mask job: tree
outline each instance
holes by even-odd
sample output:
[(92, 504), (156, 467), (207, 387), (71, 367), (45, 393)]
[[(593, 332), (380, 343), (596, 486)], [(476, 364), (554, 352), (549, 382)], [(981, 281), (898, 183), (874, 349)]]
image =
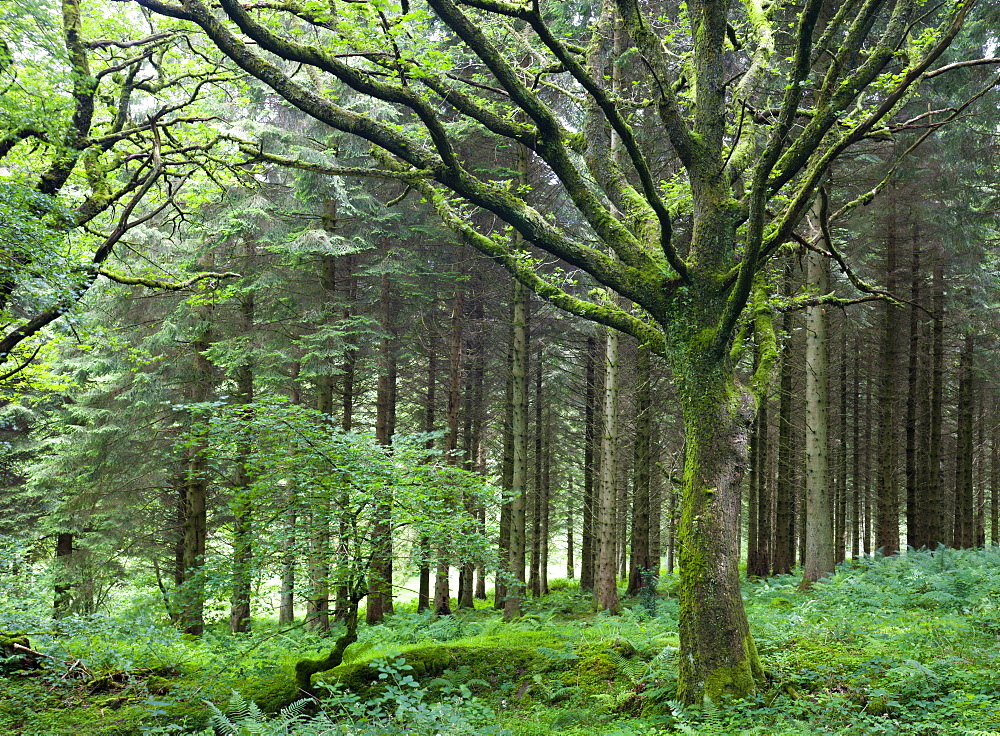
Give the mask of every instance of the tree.
[[(205, 109), (206, 90), (233, 77), (230, 73), (191, 54), (186, 39), (171, 31), (140, 34), (117, 13), (90, 14), (81, 0), (63, 0), (59, 3), (36, 3), (0, 17), (0, 33), (6, 41), (0, 70), (6, 90), (0, 103), (0, 160), (4, 164), (0, 239), (0, 383), (16, 377), (44, 351), (43, 331), (71, 310), (101, 276), (122, 283), (181, 290), (203, 279), (232, 275), (205, 273), (180, 282), (146, 273), (126, 274), (110, 268), (115, 247), (143, 225), (185, 212), (200, 200), (195, 173), (219, 140), (205, 126), (213, 117)], [(48, 287), (39, 299), (38, 279)], [(20, 50), (11, 56), (7, 40)], [(38, 33), (35, 27), (55, 31)]]
[[(438, 0), (379, 9), (365, 3), (348, 3), (331, 11), (293, 4), (245, 7), (235, 0), (221, 0), (221, 15), (200, 0), (135, 0), (149, 10), (197, 25), (231, 60), (309, 116), (372, 143), (375, 166), (362, 172), (329, 165), (328, 173), (385, 177), (418, 190), (465, 240), (512, 272), (519, 282), (562, 309), (631, 335), (670, 361), (685, 421), (686, 451), (679, 545), (681, 553), (679, 697), (687, 703), (750, 692), (761, 672), (740, 596), (736, 563), (740, 484), (751, 416), (775, 363), (773, 340), (760, 341), (762, 357), (748, 387), (738, 379), (735, 340), (759, 273), (801, 220), (832, 161), (855, 142), (878, 131), (957, 33), (972, 3), (961, 2), (926, 11), (917, 0), (830, 7), (821, 0), (807, 0), (804, 6), (698, 0), (665, 13), (679, 20), (656, 21), (636, 0), (608, 0), (579, 26), (562, 24), (548, 7), (491, 0)], [(463, 126), (449, 126), (456, 115), (481, 132), (527, 148), (547, 167), (549, 185), (558, 187), (560, 205), (573, 211), (572, 223), (545, 216), (547, 201), (463, 162), (457, 150)], [(464, 215), (466, 204), (487, 210), (540, 250), (583, 272), (639, 309), (576, 293), (504, 236), (481, 227)], [(292, 72), (303, 65), (401, 111), (400, 122), (376, 119), (337, 103), (330, 86)], [(243, 149), (257, 160), (296, 165), (296, 157), (248, 142)], [(658, 184), (673, 155), (683, 173)], [(690, 218), (686, 239), (674, 238), (675, 221)], [(754, 310), (758, 330), (767, 333), (768, 313)], [(615, 37), (634, 53), (612, 58)], [(620, 78), (620, 95), (609, 89), (608, 76)], [(316, 35), (313, 43), (298, 32), (304, 24)], [(517, 41), (511, 44), (510, 21), (518, 21)], [(616, 63), (621, 75), (606, 73)]]

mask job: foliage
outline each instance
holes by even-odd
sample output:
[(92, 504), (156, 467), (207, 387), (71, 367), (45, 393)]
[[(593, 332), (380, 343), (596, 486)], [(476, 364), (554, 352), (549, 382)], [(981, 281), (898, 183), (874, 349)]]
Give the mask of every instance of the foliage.
[[(822, 734), (917, 736), (962, 736), (1000, 731), (1000, 670), (997, 666), (995, 609), (1000, 583), (1000, 550), (916, 552), (888, 558), (867, 558), (843, 565), (833, 577), (802, 593), (792, 575), (745, 583), (744, 592), (769, 679), (767, 688), (756, 697), (692, 707), (674, 702), (670, 687), (676, 676), (676, 607), (664, 605), (652, 617), (639, 600), (620, 617), (560, 613), (566, 592), (534, 602), (536, 611), (508, 624), (487, 608), (435, 619), (430, 614), (401, 612), (375, 627), (362, 627), (342, 666), (317, 677), (327, 683), (318, 701), (301, 701), (279, 712), (263, 707), (268, 687), (291, 678), (287, 667), (305, 652), (327, 650), (330, 642), (300, 628), (259, 627), (254, 637), (236, 637), (209, 629), (201, 641), (193, 641), (136, 609), (120, 617), (71, 615), (54, 628), (35, 618), (7, 616), (3, 626), (28, 632), (33, 647), (45, 654), (38, 674), (6, 674), (0, 690), (0, 729), (28, 734), (157, 734), (178, 733), (289, 734), (465, 734), (649, 736), (668, 733), (725, 735)], [(342, 674), (367, 671), (363, 687)], [(945, 589), (954, 599), (926, 593)]]

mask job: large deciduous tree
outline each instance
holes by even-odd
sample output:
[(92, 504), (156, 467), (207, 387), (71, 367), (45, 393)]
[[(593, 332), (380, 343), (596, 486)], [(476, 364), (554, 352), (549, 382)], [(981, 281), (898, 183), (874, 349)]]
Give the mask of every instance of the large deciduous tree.
[[(954, 37), (971, 7), (971, 0), (927, 8), (921, 0), (777, 2), (706, 0), (649, 5), (632, 0), (612, 0), (568, 18), (552, 3), (494, 0), (315, 3), (220, 0), (218, 8), (200, 0), (136, 0), (142, 7), (198, 26), (230, 59), (310, 117), (371, 142), (374, 165), (367, 170), (339, 167), (332, 148), (324, 165), (313, 150), (307, 167), (334, 175), (381, 176), (419, 191), (466, 241), (510, 270), (519, 282), (562, 309), (634, 336), (670, 361), (684, 417), (686, 446), (679, 539), (681, 553), (679, 697), (688, 703), (751, 692), (761, 672), (740, 596), (737, 566), (740, 484), (747, 458), (748, 427), (776, 357), (768, 310), (747, 308), (763, 294), (757, 277), (809, 208), (817, 186), (839, 154), (865, 136), (890, 133), (886, 123)], [(458, 147), (471, 130), (514, 160), (522, 145), (554, 194), (542, 198), (510, 177), (465, 161)], [(583, 295), (519, 246), (520, 239), (588, 275), (607, 291)], [(753, 377), (741, 384), (737, 370), (738, 331), (752, 318), (760, 352)], [(295, 165), (301, 160), (289, 152), (247, 142), (243, 150), (257, 161)], [(477, 225), (492, 218), (469, 218), (470, 207), (488, 211), (515, 230), (521, 239)], [(344, 91), (378, 101), (376, 115), (342, 99)]]

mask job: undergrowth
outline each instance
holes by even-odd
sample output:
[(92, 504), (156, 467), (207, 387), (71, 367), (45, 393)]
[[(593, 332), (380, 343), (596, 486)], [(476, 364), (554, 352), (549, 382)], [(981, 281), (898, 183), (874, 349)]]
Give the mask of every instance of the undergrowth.
[(38, 672), (18, 671), (8, 661), (0, 685), (0, 732), (29, 736), (69, 734), (260, 734), (264, 736), (480, 734), (486, 736), (709, 734), (879, 734), (907, 736), (962, 736), (1000, 733), (1000, 550), (912, 552), (900, 556), (867, 558), (842, 565), (835, 574), (803, 593), (794, 575), (746, 582), (743, 588), (751, 627), (768, 676), (755, 697), (691, 707), (674, 702), (678, 645), (675, 579), (662, 579), (658, 598), (628, 601), (621, 616), (591, 612), (589, 597), (570, 581), (556, 581), (552, 595), (528, 603), (524, 617), (509, 623), (487, 607), (443, 618), (403, 609), (380, 626), (362, 628), (340, 667), (314, 676), (318, 699), (296, 700), (290, 672), (295, 660), (324, 653), (331, 641), (300, 629), (258, 625), (254, 636), (234, 636), (216, 630), (195, 641), (135, 609), (126, 616), (71, 617), (54, 623), (39, 616), (4, 614), (7, 632), (27, 635), (40, 655)]

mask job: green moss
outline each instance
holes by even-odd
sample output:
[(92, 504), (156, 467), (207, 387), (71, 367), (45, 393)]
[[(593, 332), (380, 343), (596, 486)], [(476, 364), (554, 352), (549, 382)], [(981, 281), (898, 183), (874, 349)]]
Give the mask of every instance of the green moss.
[(302, 697), (296, 685), (294, 667), (290, 664), (278, 667), (266, 675), (246, 683), (243, 687), (238, 688), (244, 697), (255, 702), (265, 713), (276, 713), (286, 706)]
[(748, 634), (744, 640), (744, 658), (738, 663), (729, 667), (720, 667), (710, 672), (706, 678), (704, 686), (704, 698), (719, 703), (725, 696), (743, 697), (755, 690), (757, 680), (763, 677), (763, 673), (760, 667), (758, 655), (752, 637)]
[[(526, 677), (552, 669), (553, 661), (534, 648), (489, 645), (459, 646), (448, 644), (411, 649), (399, 655), (411, 669), (406, 673), (422, 683), (438, 677), (444, 677), (461, 670), (461, 680), (480, 680), (494, 687), (507, 683), (518, 683)], [(375, 696), (384, 686), (384, 681), (379, 679), (379, 671), (370, 661), (342, 665), (317, 675), (316, 679), (329, 684), (338, 684), (365, 698)]]

